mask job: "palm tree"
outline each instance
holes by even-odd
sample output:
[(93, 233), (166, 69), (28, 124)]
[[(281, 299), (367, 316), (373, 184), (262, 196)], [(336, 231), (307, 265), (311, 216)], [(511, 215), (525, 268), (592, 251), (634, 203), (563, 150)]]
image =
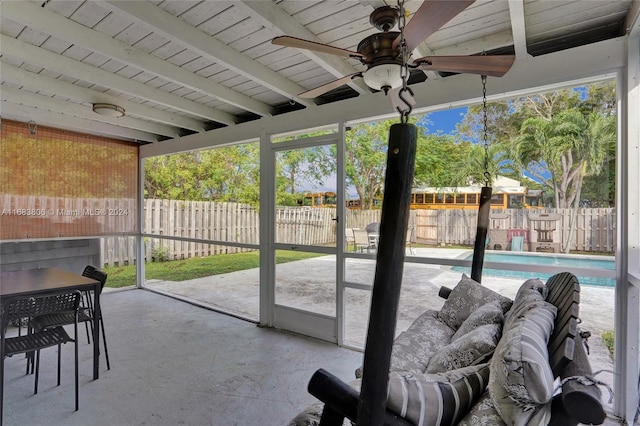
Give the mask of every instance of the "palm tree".
[[(469, 151), (466, 159), (462, 164), (456, 165), (457, 169), (457, 173), (455, 173), (455, 185), (465, 186), (471, 184), (485, 184), (487, 177), (485, 174), (485, 150), (483, 145), (478, 144), (474, 144)], [(487, 158), (486, 170), (489, 174), (489, 184), (491, 185), (498, 175), (508, 175), (510, 176), (514, 174), (513, 163), (508, 156), (508, 151), (500, 144), (495, 143), (487, 145)]]
[(569, 243), (573, 236), (582, 187), (585, 176), (599, 175), (607, 158), (611, 146), (615, 146), (616, 136), (616, 117), (593, 112), (586, 116), (576, 109), (570, 109), (561, 112), (548, 119), (538, 117), (525, 120), (522, 125), (520, 136), (515, 140), (514, 153), (515, 157), (526, 170), (554, 191), (557, 208), (573, 208), (570, 232), (564, 248), (565, 253), (569, 251)]

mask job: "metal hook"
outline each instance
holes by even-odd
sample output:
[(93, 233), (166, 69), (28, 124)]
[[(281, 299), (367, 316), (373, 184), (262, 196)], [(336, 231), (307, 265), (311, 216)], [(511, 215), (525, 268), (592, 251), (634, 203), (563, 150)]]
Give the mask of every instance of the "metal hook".
[(407, 92), (413, 97), (414, 94), (411, 88), (407, 87), (404, 87), (399, 90), (398, 94), (398, 98), (406, 105), (406, 108), (402, 109), (398, 106), (397, 109), (400, 114), (402, 123), (407, 123), (410, 115), (412, 111), (412, 103), (410, 99), (405, 98), (404, 94)]

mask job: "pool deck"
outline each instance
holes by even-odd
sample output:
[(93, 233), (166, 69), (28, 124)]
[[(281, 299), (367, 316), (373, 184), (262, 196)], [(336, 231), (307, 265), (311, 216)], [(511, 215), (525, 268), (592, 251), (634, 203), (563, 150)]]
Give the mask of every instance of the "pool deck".
[[(177, 282), (154, 280), (147, 281), (148, 288), (176, 294), (197, 300), (247, 319), (257, 320), (259, 313), (259, 268)], [(335, 283), (330, 279), (335, 270), (335, 256), (323, 256), (314, 258), (277, 265), (276, 303), (284, 305), (308, 309), (321, 314), (335, 315)], [(404, 320), (411, 321), (426, 309), (439, 309), (445, 301), (437, 296), (441, 286), (454, 287), (461, 277), (461, 272), (454, 271), (448, 266), (407, 263), (404, 270), (398, 329), (402, 329)], [(581, 285), (581, 306), (582, 328), (596, 334), (613, 329), (614, 317), (614, 288)], [(363, 259), (348, 259), (345, 279), (350, 282), (370, 285), (374, 280), (375, 260)], [(484, 275), (482, 284), (512, 299), (524, 278)], [(415, 257), (437, 257), (453, 259), (464, 257), (470, 251), (458, 249), (431, 249), (417, 248)], [(366, 318), (368, 314), (368, 300), (350, 304), (347, 296), (347, 310), (352, 318)], [(347, 290), (356, 294), (360, 290)]]

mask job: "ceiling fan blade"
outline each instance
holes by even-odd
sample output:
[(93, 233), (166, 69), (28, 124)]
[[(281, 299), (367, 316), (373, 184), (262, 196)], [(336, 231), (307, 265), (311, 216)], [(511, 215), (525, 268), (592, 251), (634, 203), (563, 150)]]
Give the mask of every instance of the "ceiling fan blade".
[(358, 77), (362, 77), (363, 73), (362, 72), (358, 72), (346, 76), (323, 85), (303, 93), (297, 95), (302, 98), (314, 98), (319, 96), (330, 91), (348, 83), (353, 79)]
[(418, 59), (414, 61), (418, 69), (436, 71), (442, 71), (458, 73), (465, 73), (485, 75), (497, 77), (503, 76), (512, 66), (515, 59), (515, 55), (475, 55), (473, 56), (429, 56)]
[[(408, 53), (412, 52), (418, 45), (452, 19), (476, 0), (425, 0), (408, 22), (405, 27), (405, 37)], [(397, 47), (400, 42), (400, 35), (394, 42), (393, 47)]]
[(272, 39), (272, 44), (290, 47), (305, 49), (323, 53), (332, 54), (347, 57), (354, 57), (359, 58), (363, 56), (355, 51), (339, 48), (324, 44), (288, 36), (280, 36)]

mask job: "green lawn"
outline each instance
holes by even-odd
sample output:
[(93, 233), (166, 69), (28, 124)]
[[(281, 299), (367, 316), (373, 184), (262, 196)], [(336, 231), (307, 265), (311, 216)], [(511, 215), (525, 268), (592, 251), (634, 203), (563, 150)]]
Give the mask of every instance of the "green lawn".
[[(180, 281), (231, 272), (259, 267), (259, 251), (239, 253), (171, 261), (147, 263), (145, 267), (146, 273), (146, 279), (159, 279), (173, 281)], [(136, 265), (120, 266), (102, 268), (108, 275), (106, 286), (113, 288), (135, 285), (136, 281)], [(323, 254), (305, 252), (289, 251), (277, 251), (277, 263), (283, 263), (321, 256)]]

